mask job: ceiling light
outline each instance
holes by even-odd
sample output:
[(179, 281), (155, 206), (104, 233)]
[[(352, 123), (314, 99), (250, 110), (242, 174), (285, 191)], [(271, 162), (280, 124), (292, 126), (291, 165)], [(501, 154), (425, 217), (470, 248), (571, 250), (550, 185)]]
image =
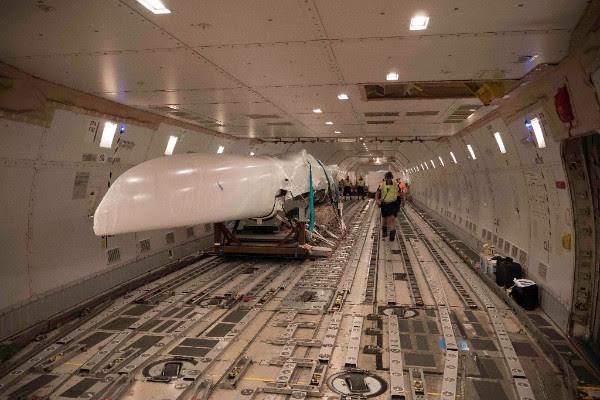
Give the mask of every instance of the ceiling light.
[(412, 18), (411, 17), (410, 26), (410, 30), (423, 30), (427, 29), (428, 24), (429, 20), (429, 17), (425, 15), (417, 15)]
[(328, 121), (324, 124), (329, 125), (333, 125), (333, 122), (332, 121)]
[(475, 160), (476, 160), (476, 157), (473, 149), (471, 145), (469, 144), (467, 144), (467, 148), (470, 154), (472, 159)]
[(399, 74), (395, 72), (388, 72), (386, 76), (386, 80), (389, 81), (397, 81), (399, 78)]
[(250, 156), (255, 156), (255, 153), (254, 152), (250, 152)]
[(445, 165), (443, 160), (440, 155), (439, 157), (438, 155), (438, 158), (442, 167), (446, 166)]
[(432, 165), (434, 169), (436, 168), (433, 160), (430, 160)]
[(534, 132), (538, 148), (545, 148), (546, 146), (545, 140), (542, 127), (540, 120), (536, 116), (536, 118), (531, 119), (531, 125)]
[(504, 154), (506, 153), (506, 149), (501, 136), (500, 132), (495, 132), (494, 135), (495, 138), (501, 153)]
[(338, 94), (337, 98), (340, 100), (348, 100), (349, 98), (349, 96), (345, 93), (342, 93)]
[(224, 151), (224, 146), (219, 146), (217, 150), (217, 154), (222, 154)]
[(155, 14), (169, 14), (172, 12), (159, 0), (137, 0), (137, 1), (150, 11)]
[(178, 137), (176, 136), (170, 136), (164, 153), (166, 155), (172, 155), (176, 144), (178, 140)]
[(101, 138), (100, 144), (99, 146), (103, 148), (111, 148), (115, 133), (117, 128), (117, 124), (109, 121), (106, 121), (104, 126), (103, 131)]
[(429, 167), (427, 162), (424, 162), (424, 165), (427, 170), (429, 170)]
[(342, 132), (338, 130), (337, 130), (333, 132), (336, 134), (340, 134)]
[(317, 113), (322, 113), (322, 110), (320, 108), (316, 108), (312, 110), (314, 111), (312, 112)]

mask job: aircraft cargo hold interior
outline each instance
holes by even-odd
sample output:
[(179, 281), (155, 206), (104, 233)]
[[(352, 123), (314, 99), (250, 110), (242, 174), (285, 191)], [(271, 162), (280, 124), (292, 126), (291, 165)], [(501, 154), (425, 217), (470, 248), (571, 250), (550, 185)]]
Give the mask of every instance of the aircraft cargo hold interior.
[(600, 400), (600, 0), (242, 0), (0, 0), (0, 399), (247, 400), (335, 399), (470, 400)]

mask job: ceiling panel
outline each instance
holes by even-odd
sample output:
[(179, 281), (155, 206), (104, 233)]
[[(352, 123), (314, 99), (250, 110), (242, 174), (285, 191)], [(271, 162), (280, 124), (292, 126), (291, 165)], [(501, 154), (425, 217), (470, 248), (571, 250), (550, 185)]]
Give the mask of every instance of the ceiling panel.
[[(352, 112), (352, 105), (359, 101), (359, 90), (355, 87), (345, 87), (341, 85), (333, 85), (301, 86), (263, 87), (255, 88), (263, 95), (270, 100), (276, 103), (287, 111), (294, 113), (310, 113), (314, 108), (319, 108), (324, 112)], [(350, 100), (342, 101), (337, 98), (337, 95), (343, 92), (349, 95)]]
[(254, 122), (264, 122), (265, 120), (277, 122), (286, 121), (286, 116), (281, 110), (269, 103), (262, 102), (258, 103), (228, 103), (196, 104), (182, 106), (186, 110), (190, 110), (196, 112), (227, 124), (236, 121), (242, 121), (248, 123), (254, 119), (247, 117), (250, 115), (256, 117), (270, 115), (276, 115), (280, 118), (255, 118)]
[(110, 99), (130, 104), (138, 106), (144, 106), (174, 104), (189, 105), (187, 104), (233, 103), (240, 102), (244, 103), (259, 102), (263, 102), (262, 98), (254, 92), (246, 88), (190, 89), (184, 88), (165, 90), (160, 89), (154, 90), (145, 90), (121, 92), (98, 92), (97, 94)]
[[(114, 54), (95, 56), (56, 56), (9, 59), (9, 63), (34, 75), (81, 90), (91, 92), (117, 92), (142, 90), (164, 90), (186, 88), (230, 88), (240, 86), (237, 82), (219, 72), (212, 66), (204, 62), (191, 51), (184, 49), (170, 49), (172, 50), (129, 52), (122, 54)], [(117, 96), (117, 101), (126, 101), (122, 97)]]
[(152, 15), (146, 11), (133, 0), (127, 0), (128, 4), (146, 14), (152, 20), (190, 46), (256, 43), (310, 40), (315, 39), (310, 26), (305, 18), (303, 9), (298, 0), (246, 0), (243, 5), (237, 0), (165, 0), (164, 2), (172, 12), (170, 15)]
[(146, 20), (131, 12), (117, 0), (53, 0), (49, 1), (39, 0), (1, 1), (0, 24), (3, 34), (0, 34), (0, 55), (3, 59), (16, 56), (79, 53), (120, 50), (136, 50), (152, 48), (165, 48), (177, 46), (177, 41), (162, 33)]
[(234, 76), (249, 86), (253, 87), (257, 86), (310, 85), (337, 84), (337, 78), (326, 61), (326, 55), (323, 50), (323, 45), (317, 42), (304, 42), (302, 43), (280, 44), (273, 44), (257, 46), (224, 46), (201, 49), (201, 53), (219, 65), (223, 67)]
[(587, 4), (587, 0), (509, 0), (493, 1), (471, 0), (368, 0), (314, 0), (317, 6), (329, 38), (359, 38), (401, 36), (421, 36), (423, 32), (409, 31), (410, 18), (417, 13), (425, 13), (431, 17), (426, 35), (525, 30), (570, 29), (576, 24)]
[[(334, 42), (332, 45), (344, 77), (348, 83), (384, 82), (387, 71), (397, 71), (402, 81), (455, 80), (513, 78), (520, 78), (540, 63), (560, 61), (564, 56), (568, 47), (569, 33), (558, 32), (523, 35), (514, 34), (498, 35), (430, 37), (402, 39), (364, 40), (347, 40)], [(515, 63), (520, 55), (540, 55), (531, 63)]]

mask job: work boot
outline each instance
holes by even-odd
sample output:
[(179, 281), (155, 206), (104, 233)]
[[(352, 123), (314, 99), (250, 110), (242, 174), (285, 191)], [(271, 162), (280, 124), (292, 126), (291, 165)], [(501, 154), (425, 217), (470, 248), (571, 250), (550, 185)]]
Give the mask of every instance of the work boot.
[(384, 226), (382, 229), (382, 232), (383, 238), (386, 238), (388, 234), (387, 227)]
[(395, 240), (396, 230), (391, 230), (389, 235), (389, 239), (391, 243), (392, 242)]

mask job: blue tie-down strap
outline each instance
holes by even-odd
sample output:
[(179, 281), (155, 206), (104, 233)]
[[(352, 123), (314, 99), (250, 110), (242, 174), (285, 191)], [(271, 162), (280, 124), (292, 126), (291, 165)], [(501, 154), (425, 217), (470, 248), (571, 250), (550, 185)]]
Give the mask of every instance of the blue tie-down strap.
[(312, 176), (312, 167), (309, 163), (309, 220), (308, 235), (309, 239), (312, 231), (314, 231), (315, 221), (314, 198), (314, 190)]

